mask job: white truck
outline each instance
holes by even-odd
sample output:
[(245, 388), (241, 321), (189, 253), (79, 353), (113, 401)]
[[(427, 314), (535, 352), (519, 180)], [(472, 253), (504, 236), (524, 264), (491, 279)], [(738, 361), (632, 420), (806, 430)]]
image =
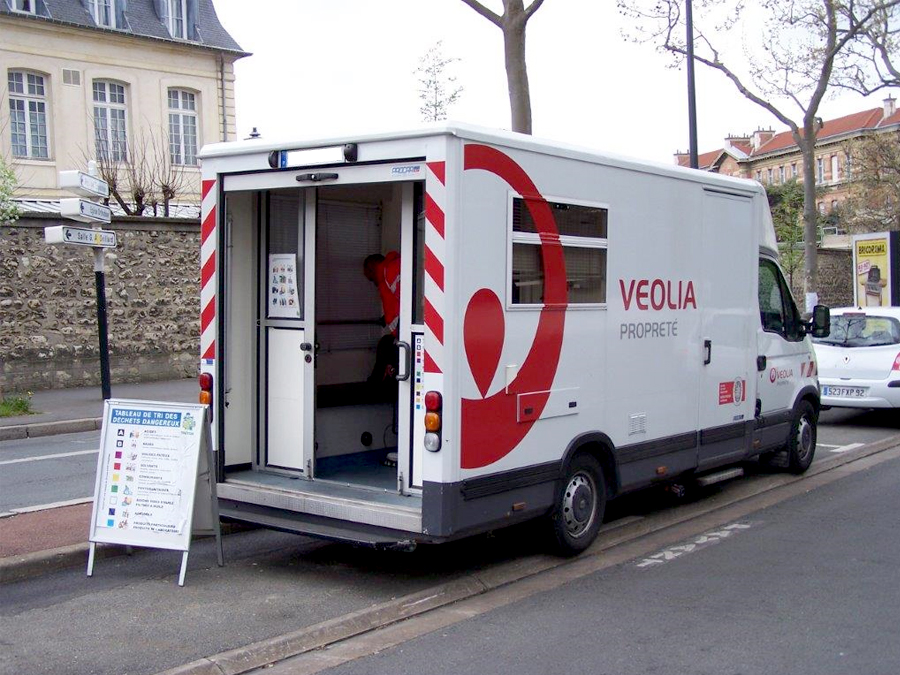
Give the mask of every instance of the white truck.
[[(278, 529), (377, 545), (444, 541), (544, 516), (555, 543), (564, 554), (580, 552), (595, 539), (607, 500), (653, 484), (725, 476), (721, 469), (759, 455), (796, 473), (806, 470), (813, 457), (820, 400), (814, 354), (806, 334), (827, 332), (827, 308), (817, 307), (811, 322), (802, 321), (777, 262), (777, 247), (764, 189), (755, 182), (615, 157), (523, 136), (455, 124), (417, 131), (316, 141), (270, 142), (259, 139), (206, 146), (202, 152), (201, 400), (212, 402), (220, 514)], [(361, 271), (369, 253), (400, 253), (401, 279), (396, 388), (386, 399), (366, 385), (381, 334), (379, 295)]]

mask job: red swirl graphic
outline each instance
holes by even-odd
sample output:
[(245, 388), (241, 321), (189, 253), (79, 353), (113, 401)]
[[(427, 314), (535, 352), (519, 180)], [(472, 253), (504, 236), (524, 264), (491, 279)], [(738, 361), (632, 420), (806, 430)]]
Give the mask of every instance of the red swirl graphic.
[(544, 273), (544, 300), (533, 342), (509, 390), (502, 389), (490, 397), (484, 397), (497, 369), (505, 335), (502, 307), (495, 293), (489, 289), (479, 289), (468, 302), (464, 327), (464, 342), (469, 365), (483, 398), (461, 400), (461, 467), (469, 469), (490, 465), (510, 453), (528, 433), (546, 405), (549, 394), (530, 397), (529, 406), (534, 408), (530, 421), (517, 422), (517, 394), (550, 390), (558, 368), (564, 332), (567, 288), (564, 256), (552, 210), (525, 171), (511, 158), (497, 149), (484, 145), (470, 144), (465, 147), (464, 170), (483, 170), (498, 176), (523, 197), (541, 239), (540, 249)]

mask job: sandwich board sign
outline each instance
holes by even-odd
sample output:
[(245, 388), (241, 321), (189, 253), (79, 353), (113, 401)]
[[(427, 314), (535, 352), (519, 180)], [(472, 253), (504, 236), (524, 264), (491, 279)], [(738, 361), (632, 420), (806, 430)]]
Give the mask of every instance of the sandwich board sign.
[(183, 551), (178, 586), (183, 586), (192, 533), (215, 533), (219, 565), (224, 564), (214, 474), (215, 460), (212, 448), (208, 406), (200, 404), (171, 403), (118, 399), (108, 399), (105, 404), (89, 538), (90, 543), (87, 575), (92, 576), (96, 543), (105, 543)]

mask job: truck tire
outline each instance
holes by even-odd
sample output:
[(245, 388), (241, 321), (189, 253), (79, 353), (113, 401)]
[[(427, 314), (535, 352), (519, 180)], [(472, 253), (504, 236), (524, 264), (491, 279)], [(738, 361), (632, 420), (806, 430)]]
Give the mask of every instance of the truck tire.
[(817, 417), (815, 409), (809, 401), (804, 400), (799, 402), (795, 411), (790, 434), (786, 448), (788, 457), (788, 472), (795, 474), (802, 474), (808, 469), (812, 462), (815, 453), (817, 433)]
[(552, 543), (555, 552), (564, 556), (573, 556), (587, 549), (595, 539), (603, 520), (606, 502), (606, 486), (602, 469), (595, 458), (587, 454), (579, 454), (572, 459), (568, 467), (556, 505), (550, 515)]

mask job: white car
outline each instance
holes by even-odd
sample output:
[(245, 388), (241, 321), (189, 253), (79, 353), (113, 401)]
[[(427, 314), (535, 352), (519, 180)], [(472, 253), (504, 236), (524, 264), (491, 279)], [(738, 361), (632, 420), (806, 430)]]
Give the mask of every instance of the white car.
[(875, 408), (900, 408), (900, 307), (862, 307), (831, 309), (831, 331), (829, 337), (813, 339), (818, 365), (822, 407)]

